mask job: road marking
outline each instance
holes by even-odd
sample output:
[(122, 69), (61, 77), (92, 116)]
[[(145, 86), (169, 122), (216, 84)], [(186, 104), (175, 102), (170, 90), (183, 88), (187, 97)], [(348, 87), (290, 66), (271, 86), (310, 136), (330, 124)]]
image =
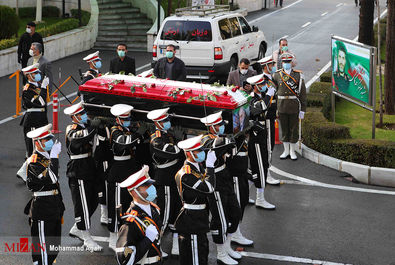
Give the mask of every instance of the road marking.
[(336, 7), (340, 7), (340, 6), (344, 5), (344, 3), (340, 3), (336, 5)]
[(313, 180), (295, 175), (281, 170), (276, 167), (272, 165), (271, 167), (271, 171), (279, 175), (311, 185), (325, 188), (342, 190), (346, 191), (350, 191), (366, 193), (378, 194), (395, 196), (395, 191), (391, 191), (372, 189), (360, 188), (345, 186), (329, 184), (324, 183)]
[(264, 18), (274, 14), (291, 7), (294, 5), (295, 5), (303, 1), (304, 0), (300, 0), (296, 1), (296, 2), (282, 8), (265, 15), (250, 21), (249, 24), (252, 24)]
[(323, 13), (322, 12), (321, 16), (324, 16), (328, 14), (328, 11)]
[(284, 39), (288, 38), (288, 35), (286, 35), (282, 37), (278, 40), (282, 39)]
[(311, 22), (308, 22), (306, 23), (301, 27), (304, 28), (311, 24)]
[(94, 241), (105, 242), (109, 242), (109, 237), (95, 236), (91, 236)]
[(151, 63), (147, 63), (149, 64), (146, 64), (137, 68), (136, 71), (136, 72), (141, 70), (151, 65)]
[[(345, 265), (344, 263), (339, 263), (327, 261), (308, 259), (310, 258), (302, 258), (289, 256), (285, 256), (270, 254), (259, 253), (253, 252), (247, 252), (243, 251), (239, 253), (244, 256), (256, 258), (273, 260), (280, 261), (285, 261), (297, 263), (313, 264), (332, 265)], [(346, 265), (351, 265), (352, 264), (348, 264)]]

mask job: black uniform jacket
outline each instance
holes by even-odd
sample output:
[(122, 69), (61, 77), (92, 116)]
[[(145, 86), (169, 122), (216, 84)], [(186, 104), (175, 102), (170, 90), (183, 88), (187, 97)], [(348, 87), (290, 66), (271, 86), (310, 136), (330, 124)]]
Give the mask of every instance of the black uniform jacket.
[(178, 170), (182, 167), (183, 161), (181, 158), (183, 158), (183, 154), (177, 146), (175, 142), (174, 137), (169, 133), (165, 131), (157, 130), (151, 135), (150, 144), (150, 149), (153, 161), (156, 168), (155, 171), (155, 185), (176, 186), (175, 182), (174, 177)]
[(50, 159), (48, 153), (42, 153), (35, 151), (30, 158), (28, 158), (27, 178), (26, 183), (30, 191), (35, 192), (39, 192), (57, 190), (58, 194), (57, 195), (41, 196), (33, 196), (25, 208), (25, 213), (29, 215), (29, 217), (35, 220), (41, 220), (45, 221), (52, 220), (60, 220), (65, 209), (59, 189), (58, 174), (59, 163), (57, 158)]
[(145, 235), (145, 227), (139, 221), (143, 222), (146, 226), (153, 225), (160, 231), (161, 223), (159, 209), (155, 204), (151, 203), (151, 216), (138, 206), (132, 202), (130, 207), (126, 213), (122, 217), (123, 222), (118, 233), (117, 248), (117, 255), (118, 263), (122, 265), (127, 264), (135, 264), (142, 259), (147, 252), (147, 258), (154, 257), (161, 257), (159, 241), (159, 237), (152, 242)]
[[(82, 124), (73, 123), (72, 125), (67, 126), (66, 131), (66, 144), (67, 152), (70, 157), (70, 159), (67, 165), (67, 177), (71, 178), (75, 178), (83, 180), (94, 180), (96, 177), (96, 169), (95, 162), (92, 156), (93, 141), (96, 131), (93, 127)], [(87, 157), (75, 159), (72, 157), (78, 155), (83, 155), (87, 153)]]
[[(39, 83), (32, 83), (29, 81), (24, 87), (22, 94), (22, 106), (26, 111), (22, 119), (20, 124), (26, 127), (33, 127), (37, 128), (48, 124), (46, 99), (47, 97), (47, 89), (42, 89)], [(43, 111), (36, 111), (30, 112), (29, 109), (34, 109), (43, 109)]]

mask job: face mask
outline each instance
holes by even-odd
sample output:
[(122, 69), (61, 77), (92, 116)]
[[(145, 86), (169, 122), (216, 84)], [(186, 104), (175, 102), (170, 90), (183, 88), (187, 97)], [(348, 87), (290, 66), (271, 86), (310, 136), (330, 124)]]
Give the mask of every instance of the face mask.
[(34, 77), (34, 80), (37, 82), (41, 81), (41, 74), (40, 73), (36, 73)]
[(31, 28), (26, 28), (26, 32), (30, 34), (31, 32)]
[(44, 145), (43, 149), (48, 152), (49, 151), (52, 149), (54, 143), (52, 139), (49, 140), (44, 143)]
[(248, 70), (249, 69), (240, 69), (240, 73), (243, 75), (247, 74)]
[(84, 124), (87, 124), (88, 120), (88, 117), (86, 113), (85, 113), (81, 115), (80, 118), (80, 122)]
[(288, 46), (283, 46), (281, 50), (284, 52), (288, 51)]
[(264, 85), (263, 86), (259, 88), (259, 91), (262, 93), (266, 92), (267, 88), (267, 85), (266, 84)]
[(121, 50), (118, 50), (117, 52), (120, 58), (121, 57), (125, 57), (125, 51)]
[(168, 130), (171, 128), (171, 122), (169, 121), (167, 121), (162, 124), (163, 130), (167, 131)]
[(273, 66), (271, 71), (270, 71), (272, 74), (276, 72), (276, 66)]
[(94, 64), (96, 68), (96, 69), (100, 69), (102, 65), (101, 61), (96, 61)]
[(169, 58), (169, 59), (173, 57), (173, 52), (171, 51), (167, 51), (166, 53), (166, 57)]
[(290, 70), (291, 68), (291, 63), (282, 63), (282, 65), (285, 71), (286, 70)]
[(146, 190), (147, 194), (148, 194), (146, 198), (145, 199), (150, 202), (151, 202), (157, 197), (157, 193), (156, 189), (154, 185), (149, 186)]
[(206, 157), (206, 155), (204, 151), (200, 151), (196, 156), (196, 158), (193, 154), (192, 152), (192, 154), (195, 161), (195, 162), (199, 163), (204, 161)]
[(123, 126), (125, 127), (129, 127), (131, 123), (131, 121), (129, 120), (125, 120), (127, 121), (123, 121)]
[(32, 58), (34, 55), (34, 54), (33, 50), (30, 49), (29, 52), (29, 54)]
[(218, 135), (220, 135), (224, 134), (225, 129), (225, 125), (221, 125), (218, 130)]

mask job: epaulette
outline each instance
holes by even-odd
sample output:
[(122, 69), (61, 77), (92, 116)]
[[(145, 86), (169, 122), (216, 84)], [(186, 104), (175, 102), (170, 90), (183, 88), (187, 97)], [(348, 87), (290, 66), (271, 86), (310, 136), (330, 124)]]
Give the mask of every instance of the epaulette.
[(36, 154), (32, 154), (31, 158), (30, 159), (30, 163), (36, 163), (37, 161), (38, 155)]
[(125, 215), (133, 215), (133, 216), (126, 218), (125, 221), (129, 222), (133, 222), (135, 218), (135, 216), (138, 216), (138, 212), (134, 210), (133, 210), (130, 212), (125, 213)]
[(73, 130), (77, 129), (78, 125), (74, 123), (71, 127), (72, 131)]
[(184, 165), (183, 169), (186, 174), (191, 174), (192, 172), (190, 165)]
[(23, 89), (24, 91), (28, 90), (29, 86), (30, 86), (29, 83), (26, 83)]
[(157, 138), (158, 137), (161, 137), (161, 133), (160, 130), (156, 130), (155, 134)]

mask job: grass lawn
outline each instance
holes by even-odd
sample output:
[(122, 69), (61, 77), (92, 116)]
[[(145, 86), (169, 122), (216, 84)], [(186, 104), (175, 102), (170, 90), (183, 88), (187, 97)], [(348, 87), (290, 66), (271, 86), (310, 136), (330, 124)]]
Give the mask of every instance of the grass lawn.
[[(340, 98), (341, 100), (336, 102), (336, 110), (335, 115), (336, 123), (344, 125), (350, 128), (350, 131), (352, 138), (359, 139), (371, 139), (372, 118), (372, 114), (370, 111), (366, 110), (359, 106)], [(395, 141), (395, 130), (387, 130), (376, 128), (376, 139), (384, 140)], [(383, 123), (395, 123), (395, 115), (383, 115)], [(377, 76), (377, 86), (376, 93), (377, 105), (376, 109), (379, 110), (379, 79)], [(380, 123), (379, 122), (379, 113), (376, 113), (376, 124)]]
[[(65, 19), (63, 18), (45, 17), (42, 18), (43, 21), (36, 26), (36, 31), (39, 29), (44, 28), (51, 25), (63, 20)], [(36, 19), (34, 18), (20, 18), (19, 28), (18, 33), (18, 37), (20, 37), (25, 31), (26, 33), (26, 24), (31, 21), (33, 21)]]

